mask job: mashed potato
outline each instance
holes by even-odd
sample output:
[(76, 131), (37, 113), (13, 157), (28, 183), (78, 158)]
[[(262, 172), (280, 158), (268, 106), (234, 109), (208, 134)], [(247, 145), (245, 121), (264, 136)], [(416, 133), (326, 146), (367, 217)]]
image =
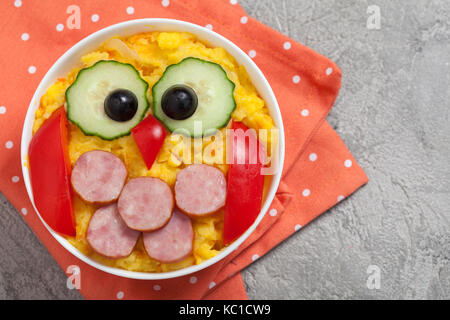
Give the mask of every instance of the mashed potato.
[[(100, 60), (113, 60), (132, 64), (140, 73), (142, 78), (148, 82), (149, 88), (147, 95), (151, 104), (151, 88), (160, 78), (167, 66), (178, 63), (185, 57), (196, 57), (220, 64), (226, 71), (229, 79), (235, 83), (234, 97), (237, 105), (231, 117), (255, 129), (271, 129), (274, 125), (264, 101), (259, 96), (248, 76), (244, 67), (238, 65), (234, 58), (222, 48), (212, 48), (198, 40), (194, 35), (188, 33), (166, 32), (151, 32), (123, 38), (113, 38), (106, 42), (97, 50), (82, 57), (82, 64), (65, 77), (57, 80), (41, 99), (39, 108), (36, 113), (33, 132), (36, 132), (42, 123), (49, 118), (53, 111), (65, 103), (65, 91), (74, 81), (80, 69), (90, 66)], [(155, 261), (146, 254), (141, 237), (130, 256), (122, 259), (109, 259), (101, 256), (94, 252), (87, 242), (85, 237), (89, 221), (98, 206), (86, 203), (75, 195), (74, 202), (76, 221), (76, 237), (67, 239), (83, 253), (104, 264), (133, 271), (152, 272), (163, 272), (182, 268), (199, 263), (213, 257), (224, 247), (222, 242), (223, 210), (212, 216), (193, 220), (195, 235), (193, 255), (178, 263), (166, 264)], [(188, 163), (192, 163), (192, 157), (197, 157), (193, 151), (188, 159), (180, 136), (168, 135), (153, 166), (148, 170), (131, 135), (108, 141), (92, 136), (85, 136), (78, 127), (71, 123), (69, 149), (72, 167), (80, 155), (88, 151), (96, 149), (112, 152), (123, 160), (129, 172), (129, 178), (141, 176), (159, 177), (173, 187), (177, 173)], [(204, 156), (202, 162), (215, 165), (226, 174), (228, 165), (214, 164), (215, 160)], [(203, 151), (211, 141), (206, 138), (202, 146)], [(270, 134), (267, 140), (270, 145)]]

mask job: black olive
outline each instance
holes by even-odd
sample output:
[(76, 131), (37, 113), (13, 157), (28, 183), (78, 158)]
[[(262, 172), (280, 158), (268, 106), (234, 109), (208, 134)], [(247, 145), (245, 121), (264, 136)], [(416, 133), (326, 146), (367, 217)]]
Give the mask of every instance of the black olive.
[(198, 99), (196, 94), (194, 90), (188, 86), (184, 85), (174, 85), (165, 91), (162, 97), (161, 104), (163, 112), (169, 117), (176, 120), (183, 120), (188, 118), (193, 115), (197, 108), (198, 103)]
[(109, 94), (106, 98), (104, 102), (104, 109), (107, 115), (112, 119), (119, 122), (124, 122), (129, 120), (133, 118), (137, 111), (138, 107), (138, 100), (136, 96), (132, 91), (125, 89), (116, 89)]

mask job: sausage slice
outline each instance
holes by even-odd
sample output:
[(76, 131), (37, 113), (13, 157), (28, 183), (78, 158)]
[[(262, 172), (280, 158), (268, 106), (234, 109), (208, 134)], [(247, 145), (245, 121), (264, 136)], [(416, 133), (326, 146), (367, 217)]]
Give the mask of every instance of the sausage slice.
[(80, 156), (76, 162), (71, 175), (71, 182), (74, 190), (85, 202), (104, 204), (113, 202), (118, 198), (127, 177), (127, 170), (120, 158), (109, 152), (97, 150), (93, 150), (85, 153)]
[(116, 203), (97, 209), (89, 223), (86, 237), (88, 242), (96, 252), (104, 256), (112, 258), (122, 258), (130, 255), (135, 245), (140, 234), (140, 232), (128, 228), (120, 216), (118, 212)]
[(169, 186), (163, 181), (157, 178), (145, 177), (140, 177), (129, 180), (123, 189), (118, 201), (118, 210), (122, 218), (129, 228), (140, 231), (150, 231), (158, 229), (164, 226), (170, 219), (174, 204), (172, 192)]
[(179, 261), (190, 255), (193, 249), (194, 232), (190, 218), (183, 214), (177, 209), (175, 209), (169, 222), (167, 225), (160, 229), (149, 233), (143, 233), (143, 241), (145, 249), (150, 257), (164, 263), (171, 263)]
[(212, 166), (203, 164), (195, 164), (187, 167), (179, 172), (176, 179), (175, 188), (175, 198), (178, 208), (186, 214), (193, 217), (198, 217), (207, 215), (213, 213), (225, 205), (226, 195), (226, 180), (224, 174), (218, 169)]

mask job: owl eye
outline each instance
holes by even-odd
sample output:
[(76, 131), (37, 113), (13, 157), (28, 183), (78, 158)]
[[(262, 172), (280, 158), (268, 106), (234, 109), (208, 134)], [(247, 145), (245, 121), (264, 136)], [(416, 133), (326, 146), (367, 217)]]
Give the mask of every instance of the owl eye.
[[(152, 88), (153, 98), (153, 107), (154, 115), (172, 132), (179, 129), (192, 137), (198, 137), (213, 133), (217, 130), (227, 125), (236, 106), (233, 94), (235, 85), (228, 77), (224, 69), (218, 64), (196, 58), (189, 57), (176, 64), (167, 67), (162, 77)], [(195, 130), (195, 123), (201, 123), (201, 129)]]
[(161, 104), (162, 109), (165, 115), (172, 119), (177, 120), (183, 120), (188, 118), (192, 116), (196, 110), (198, 105), (198, 100), (197, 95), (194, 90), (190, 87), (186, 85), (174, 85), (165, 91), (162, 97)]
[(125, 89), (117, 89), (109, 93), (104, 102), (104, 108), (105, 112), (111, 119), (116, 121), (123, 122), (131, 120), (134, 116), (138, 108), (138, 100), (136, 96), (132, 91)]
[(88, 68), (82, 69), (79, 73), (76, 80), (66, 91), (67, 113), (68, 119), (78, 126), (86, 135), (94, 135), (106, 140), (112, 140), (119, 137), (130, 134), (131, 129), (137, 125), (143, 118), (149, 106), (147, 96), (148, 84), (140, 77), (139, 72), (131, 65), (109, 60), (107, 61), (100, 61)]

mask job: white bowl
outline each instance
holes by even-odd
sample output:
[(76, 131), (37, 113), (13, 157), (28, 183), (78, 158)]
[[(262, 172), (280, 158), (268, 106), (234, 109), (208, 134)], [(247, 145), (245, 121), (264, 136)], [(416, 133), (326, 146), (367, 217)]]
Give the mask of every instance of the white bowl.
[[(22, 169), (25, 185), (30, 199), (41, 220), (52, 235), (62, 246), (82, 261), (102, 271), (115, 275), (128, 278), (147, 280), (167, 279), (191, 274), (214, 264), (226, 257), (243, 243), (255, 229), (266, 213), (274, 197), (280, 181), (284, 158), (284, 130), (280, 110), (273, 92), (268, 82), (261, 71), (247, 54), (230, 41), (218, 34), (203, 27), (182, 21), (169, 19), (152, 18), (148, 19), (133, 20), (117, 24), (98, 31), (80, 41), (59, 58), (46, 74), (40, 83), (32, 99), (27, 112), (22, 133), (21, 148)], [(129, 271), (104, 265), (83, 254), (73, 246), (63, 237), (52, 230), (45, 222), (40, 215), (34, 204), (29, 172), (26, 164), (29, 144), (32, 137), (32, 128), (36, 112), (41, 97), (52, 83), (59, 77), (65, 77), (75, 66), (80, 64), (80, 59), (83, 55), (96, 49), (105, 41), (114, 36), (126, 36), (138, 33), (152, 31), (182, 31), (189, 32), (195, 35), (201, 40), (215, 47), (223, 47), (235, 58), (237, 62), (245, 67), (254, 85), (267, 105), (279, 131), (278, 170), (271, 179), (271, 183), (260, 212), (252, 226), (236, 240), (214, 257), (200, 264), (174, 271), (159, 273), (150, 273)]]

